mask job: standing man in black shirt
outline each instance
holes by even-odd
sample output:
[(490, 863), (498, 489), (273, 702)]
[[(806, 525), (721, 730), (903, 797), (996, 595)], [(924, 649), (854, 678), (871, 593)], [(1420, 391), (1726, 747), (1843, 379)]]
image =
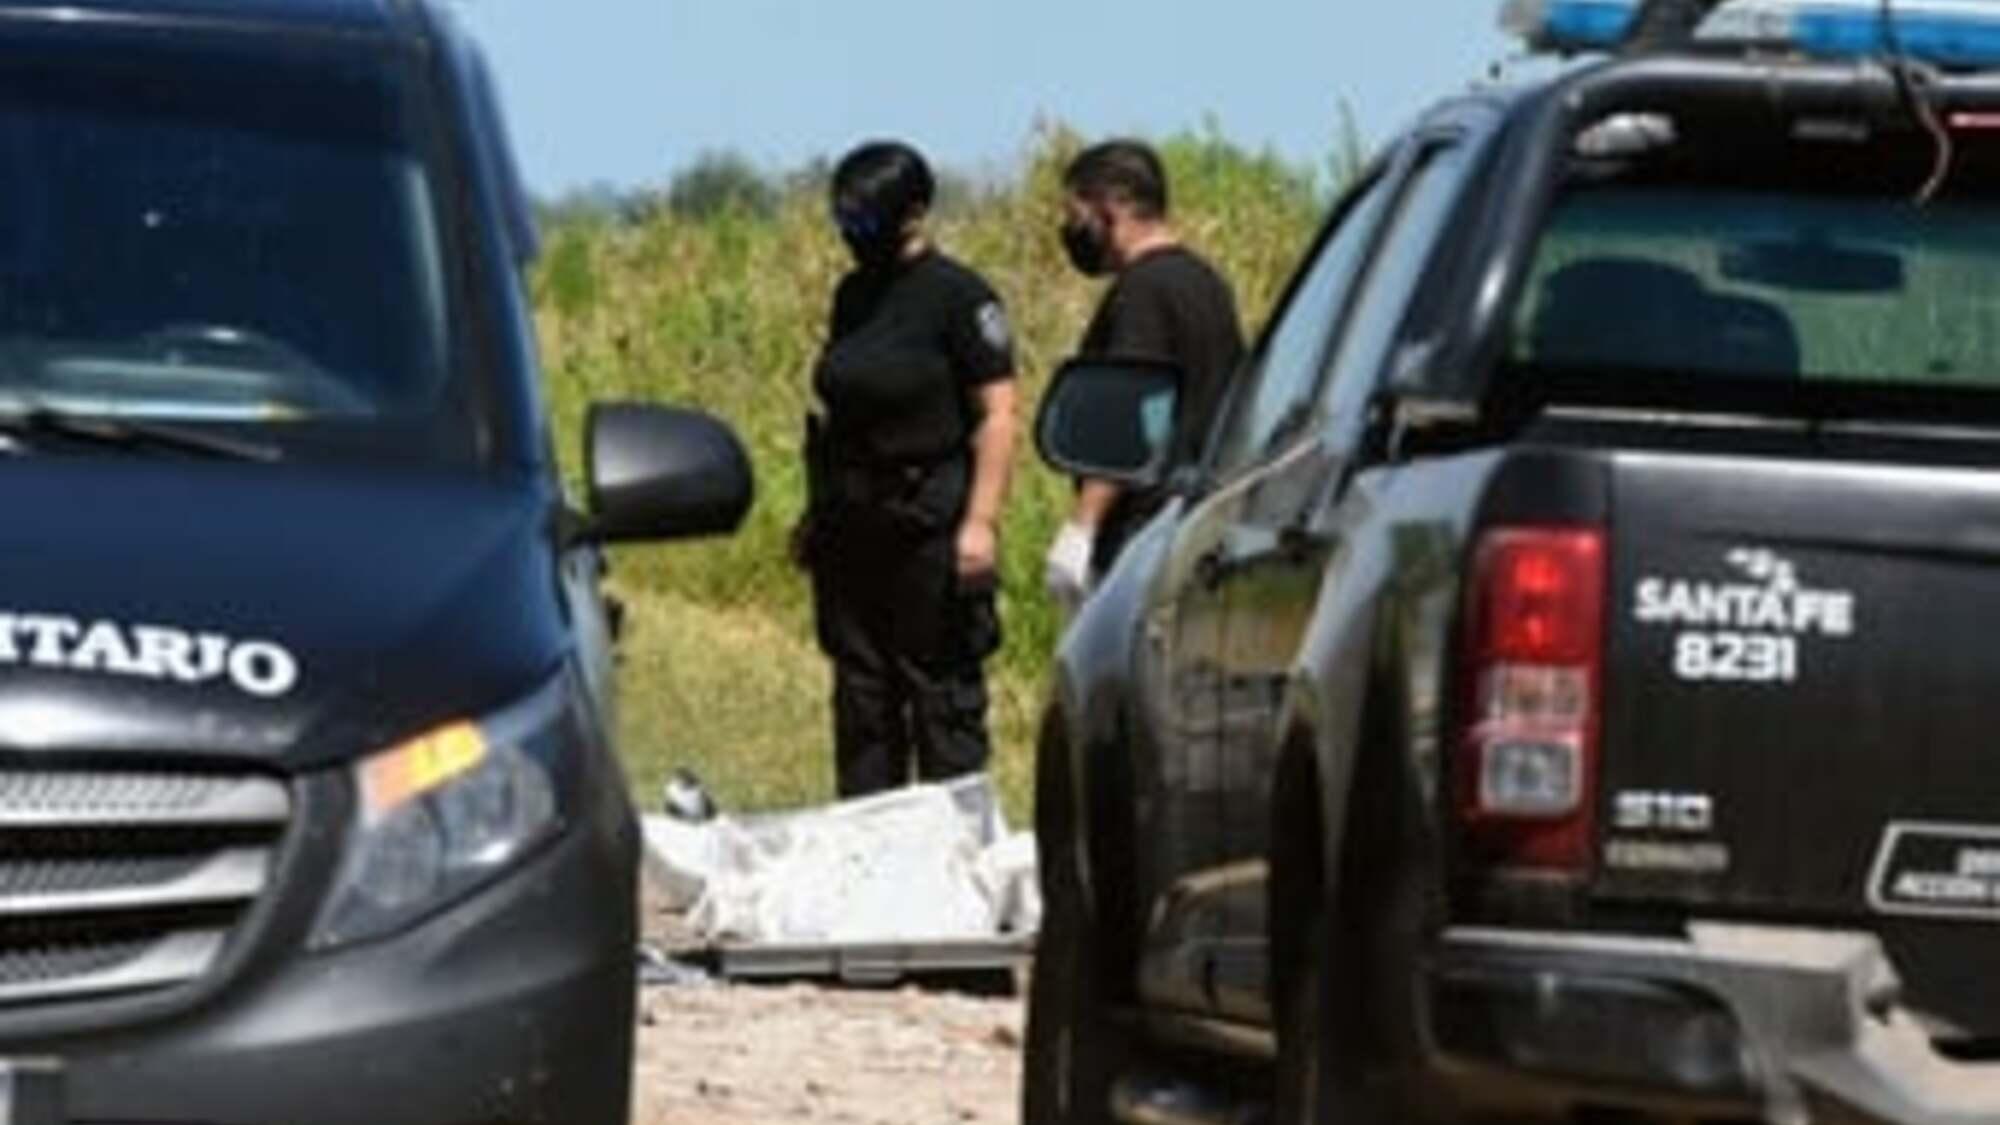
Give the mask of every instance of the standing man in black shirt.
[[(1117, 275), (1086, 330), (1080, 350), (1086, 356), (1157, 359), (1175, 363), (1183, 373), (1180, 414), (1172, 448), (1181, 460), (1197, 456), (1245, 348), (1234, 291), (1213, 265), (1183, 245), (1170, 223), (1168, 178), (1157, 152), (1141, 142), (1120, 139), (1086, 149), (1067, 168), (1063, 244), (1074, 267), (1087, 276)], [(1051, 548), (1046, 568), (1050, 594), (1067, 606), (1076, 607), (1113, 562), (1127, 539), (1152, 515), (1161, 497), (1128, 491), (1108, 481), (1081, 480), (1073, 513)]]
[(823, 412), (809, 426), (810, 509), (796, 548), (812, 574), (819, 641), (834, 664), (836, 766), (840, 794), (849, 799), (901, 786), (913, 778), (936, 782), (979, 771), (990, 757), (983, 662), (1001, 643), (995, 605), (999, 518), (1008, 486), (1016, 430), (1013, 346), (1005, 308), (983, 279), (933, 247), (923, 225), (934, 195), (934, 177), (921, 156), (907, 145), (879, 141), (856, 149), (839, 164), (833, 180), (833, 219), (857, 261), (834, 295), (830, 335), (813, 380)]

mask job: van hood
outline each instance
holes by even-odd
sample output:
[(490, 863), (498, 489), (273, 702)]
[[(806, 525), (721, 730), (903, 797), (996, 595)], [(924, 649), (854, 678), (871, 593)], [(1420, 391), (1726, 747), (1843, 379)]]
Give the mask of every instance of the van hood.
[(547, 532), (550, 494), (536, 485), (473, 476), (166, 460), (37, 458), (1, 461), (0, 465), (0, 752), (142, 754), (261, 760), (286, 769), (304, 769), (361, 755), (451, 719), (476, 716), (535, 686), (563, 658), (555, 563)]

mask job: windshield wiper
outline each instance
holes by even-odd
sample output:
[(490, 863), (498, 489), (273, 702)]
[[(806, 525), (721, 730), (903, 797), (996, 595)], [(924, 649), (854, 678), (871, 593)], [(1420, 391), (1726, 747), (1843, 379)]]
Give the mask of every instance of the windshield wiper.
[(24, 411), (0, 412), (0, 436), (30, 440), (49, 438), (129, 450), (166, 450), (218, 459), (263, 462), (282, 460), (282, 451), (274, 446), (157, 422), (78, 415), (46, 407), (34, 407)]

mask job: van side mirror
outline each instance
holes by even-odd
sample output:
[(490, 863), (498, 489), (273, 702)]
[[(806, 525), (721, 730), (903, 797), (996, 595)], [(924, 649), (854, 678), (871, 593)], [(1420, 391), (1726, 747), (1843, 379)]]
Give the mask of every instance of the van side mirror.
[(1071, 476), (1114, 482), (1142, 489), (1159, 485), (1171, 467), (1180, 411), (1183, 376), (1177, 365), (1161, 361), (1112, 357), (1073, 359), (1058, 370), (1041, 406), (1035, 429), (1041, 457), (1054, 468)]
[(726, 425), (706, 413), (686, 409), (627, 403), (602, 403), (591, 406), (586, 429), (586, 458), (590, 509), (588, 537), (606, 543), (689, 539), (730, 534), (740, 526), (751, 506), (754, 489), (752, 469), (741, 443)]

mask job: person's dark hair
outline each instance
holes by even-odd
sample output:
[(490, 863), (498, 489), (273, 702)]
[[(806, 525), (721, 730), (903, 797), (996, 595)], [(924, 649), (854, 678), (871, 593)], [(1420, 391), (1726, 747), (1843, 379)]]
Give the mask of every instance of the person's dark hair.
[(893, 224), (901, 224), (918, 211), (930, 208), (936, 192), (935, 178), (927, 162), (915, 148), (901, 142), (877, 141), (863, 144), (846, 155), (836, 167), (832, 181), (832, 199), (836, 210), (864, 212)]
[(1115, 198), (1127, 201), (1141, 218), (1158, 219), (1168, 215), (1170, 201), (1167, 175), (1159, 155), (1151, 146), (1136, 140), (1120, 139), (1097, 144), (1083, 151), (1070, 163), (1064, 177), (1065, 187), (1074, 194), (1092, 200)]

